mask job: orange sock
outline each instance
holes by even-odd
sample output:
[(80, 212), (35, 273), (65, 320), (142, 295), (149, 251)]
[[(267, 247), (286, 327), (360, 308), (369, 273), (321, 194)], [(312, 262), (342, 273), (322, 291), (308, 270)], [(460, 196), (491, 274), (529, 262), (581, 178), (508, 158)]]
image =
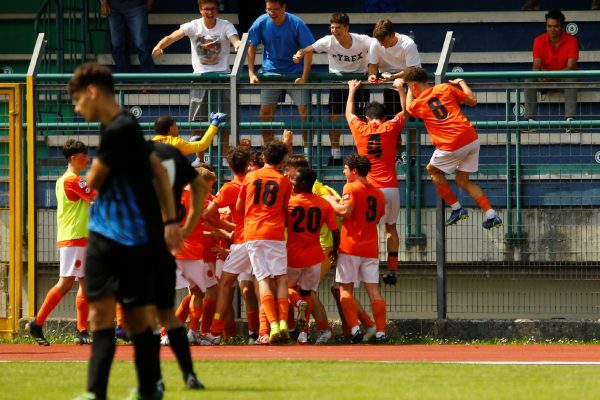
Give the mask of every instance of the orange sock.
[(209, 299), (205, 298), (203, 302), (202, 313), (202, 318), (200, 330), (201, 333), (205, 333), (209, 332), (210, 328), (216, 309), (216, 303), (213, 299)]
[(268, 319), (263, 311), (259, 311), (259, 336), (266, 335), (264, 334), (269, 334), (270, 328)]
[(490, 203), (486, 195), (482, 195), (482, 196), (476, 199), (475, 200), (478, 205), (483, 211), (484, 212), (486, 212), (492, 208)]
[(385, 332), (386, 324), (386, 307), (384, 299), (377, 299), (372, 302), (371, 307), (374, 316), (376, 327), (377, 332)]
[(176, 315), (179, 320), (183, 323), (187, 320), (190, 310), (189, 306), (191, 299), (191, 293), (188, 293), (182, 300), (179, 305), (176, 311)]
[(456, 197), (448, 183), (444, 184), (438, 185), (435, 185), (436, 190), (440, 197), (444, 200), (446, 204), (451, 205), (457, 202), (458, 201)]
[(341, 290), (340, 293), (342, 310), (349, 329), (351, 329), (356, 326), (358, 326), (357, 305), (355, 300), (352, 295), (347, 292)]
[(87, 323), (89, 312), (89, 304), (86, 297), (83, 295), (77, 295), (76, 298), (77, 320), (77, 330), (81, 332), (82, 331), (87, 330)]
[(258, 333), (259, 331), (259, 315), (258, 310), (246, 310), (246, 315), (248, 323), (248, 328), (249, 332), (254, 333)]
[(215, 312), (214, 317), (211, 326), (210, 331), (213, 336), (220, 336), (224, 330), (225, 328), (225, 321), (221, 319), (219, 314)]
[(116, 307), (116, 321), (118, 326), (124, 327), (123, 313), (123, 309), (121, 303), (117, 302)]
[(358, 318), (363, 326), (368, 327), (373, 325), (374, 323), (366, 311), (367, 310), (362, 309), (362, 310), (357, 312), (358, 316)]
[[(203, 311), (201, 307), (190, 307), (189, 310), (190, 318), (189, 325), (189, 329), (193, 331), (193, 332), (197, 332), (198, 328), (198, 325), (203, 313)], [(212, 324), (212, 320), (211, 318), (211, 322)]]
[(288, 298), (291, 305), (295, 307), (297, 304), (301, 299), (300, 293), (295, 289), (293, 288), (288, 288)]
[(260, 299), (263, 309), (263, 310), (267, 317), (269, 323), (274, 322), (278, 322), (278, 315), (277, 310), (275, 306), (275, 302), (274, 298), (273, 293), (267, 293), (262, 295)]
[(387, 265), (387, 269), (390, 271), (397, 271), (398, 269), (398, 259), (397, 252), (395, 252), (396, 255), (394, 256), (389, 253), (388, 254)]
[(63, 295), (57, 287), (52, 287), (48, 293), (35, 319), (37, 325), (43, 325), (48, 316), (51, 312), (61, 300), (63, 297)]
[(329, 325), (327, 320), (319, 320), (321, 321), (316, 321), (316, 328), (321, 331), (325, 330), (329, 330), (331, 329)]
[(225, 337), (226, 339), (237, 336), (236, 335), (236, 325), (235, 321), (229, 321), (225, 323), (224, 332), (225, 330)]
[(289, 310), (290, 304), (287, 297), (285, 298), (276, 300), (278, 312), (278, 317), (277, 321), (285, 320), (287, 321), (289, 313)]
[(288, 303), (288, 313), (287, 318), (288, 330), (293, 331), (296, 329), (295, 310), (289, 302)]

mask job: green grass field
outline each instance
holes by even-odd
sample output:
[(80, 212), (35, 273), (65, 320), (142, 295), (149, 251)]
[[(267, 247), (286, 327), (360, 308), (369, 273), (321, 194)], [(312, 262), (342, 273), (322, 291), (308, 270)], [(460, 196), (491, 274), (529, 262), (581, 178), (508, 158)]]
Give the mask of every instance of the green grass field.
[[(200, 393), (185, 390), (176, 363), (169, 361), (162, 363), (167, 392), (164, 399), (259, 399), (263, 400), (354, 399), (576, 399), (600, 399), (599, 366), (547, 365), (508, 365), (399, 363), (295, 361), (266, 361), (248, 362), (216, 361), (195, 363), (197, 371), (207, 390)], [(1, 399), (69, 399), (84, 391), (87, 362), (2, 362), (0, 366)], [(115, 362), (111, 373), (109, 399), (123, 399), (135, 385), (135, 375), (132, 362)]]

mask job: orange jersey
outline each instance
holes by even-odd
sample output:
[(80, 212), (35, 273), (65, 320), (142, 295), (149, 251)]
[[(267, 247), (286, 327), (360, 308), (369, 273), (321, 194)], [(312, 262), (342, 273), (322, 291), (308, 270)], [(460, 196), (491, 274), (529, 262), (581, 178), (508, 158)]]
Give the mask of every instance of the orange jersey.
[(320, 230), (325, 223), (331, 231), (337, 229), (337, 220), (335, 212), (329, 202), (317, 195), (310, 193), (298, 193), (291, 197), (288, 205), (287, 222), (287, 241), (288, 267), (298, 268), (309, 267), (322, 262), (324, 258), (323, 251), (320, 244)]
[(244, 227), (244, 240), (248, 241), (257, 240), (285, 240), (285, 216), (292, 189), (292, 184), (281, 172), (272, 167), (266, 166), (247, 174), (243, 182), (239, 195), (244, 203), (245, 214)]
[(396, 171), (396, 144), (400, 133), (405, 123), (403, 116), (398, 113), (394, 118), (381, 124), (378, 124), (372, 121), (367, 123), (356, 117), (351, 120), (350, 127), (357, 149), (359, 155), (366, 156), (371, 163), (371, 169), (367, 177), (368, 181), (375, 187), (398, 187)]
[(465, 93), (454, 86), (449, 84), (439, 84), (424, 91), (407, 106), (407, 111), (415, 117), (422, 119), (431, 138), (433, 144), (437, 149), (445, 151), (454, 151), (478, 139), (477, 133), (470, 120), (461, 112), (460, 105), (465, 97)]
[(346, 215), (343, 219), (340, 242), (339, 251), (341, 253), (362, 257), (375, 258), (379, 258), (378, 227), (378, 223), (381, 217), (384, 213), (384, 196), (382, 191), (370, 184), (366, 184), (359, 181), (345, 184), (343, 191), (341, 203), (352, 205), (352, 211), (350, 215)]
[(243, 232), (244, 228), (244, 214), (237, 211), (236, 208), (236, 204), (242, 183), (242, 180), (237, 177), (235, 177), (232, 181), (225, 183), (217, 193), (213, 200), (219, 208), (229, 207), (231, 213), (232, 221), (235, 225), (233, 240), (234, 245), (244, 242)]
[[(204, 250), (203, 245), (203, 232), (204, 228), (200, 220), (199, 220), (190, 235), (184, 239), (181, 251), (175, 255), (177, 259), (192, 260), (200, 260), (204, 258), (203, 255)], [(185, 213), (185, 218), (182, 224), (183, 225), (187, 219), (188, 215), (188, 210), (190, 209), (191, 199), (191, 191), (186, 187), (182, 192), (181, 202), (183, 210)]]
[[(202, 236), (203, 256), (203, 260), (208, 263), (211, 262), (216, 262), (217, 257), (213, 249), (218, 243), (218, 240), (210, 237)], [(212, 226), (206, 225), (204, 220), (201, 218), (198, 224), (202, 226), (204, 231), (210, 231), (213, 229)], [(203, 205), (205, 209), (213, 200), (214, 200), (215, 196), (209, 193)]]

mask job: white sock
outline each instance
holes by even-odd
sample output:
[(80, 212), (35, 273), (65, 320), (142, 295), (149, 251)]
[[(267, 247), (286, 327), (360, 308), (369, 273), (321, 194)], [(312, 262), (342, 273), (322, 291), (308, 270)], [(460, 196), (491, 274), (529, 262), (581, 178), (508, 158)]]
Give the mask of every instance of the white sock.
[(352, 335), (356, 334), (359, 330), (359, 326), (354, 326), (351, 330), (351, 335)]
[(457, 201), (457, 202), (451, 205), (451, 209), (454, 210), (458, 210), (463, 207), (459, 204), (461, 203)]
[(385, 337), (385, 332), (377, 331), (375, 337), (378, 339), (384, 337)]
[(490, 209), (486, 211), (485, 214), (486, 219), (491, 219), (497, 215), (497, 214), (494, 209)]
[(341, 149), (339, 148), (331, 148), (331, 154), (334, 159), (340, 159), (341, 157)]

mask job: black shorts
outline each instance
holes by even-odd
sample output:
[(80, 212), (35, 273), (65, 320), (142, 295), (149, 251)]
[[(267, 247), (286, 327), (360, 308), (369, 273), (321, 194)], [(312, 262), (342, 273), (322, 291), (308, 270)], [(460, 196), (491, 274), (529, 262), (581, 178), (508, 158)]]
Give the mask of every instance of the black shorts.
[(386, 117), (388, 120), (391, 119), (398, 113), (402, 110), (399, 93), (394, 89), (384, 89), (383, 94), (384, 101), (384, 105), (386, 112)]
[[(345, 115), (346, 105), (348, 94), (348, 89), (330, 89), (329, 98), (329, 114), (334, 115)], [(354, 103), (354, 114), (358, 116), (363, 116), (365, 107), (370, 101), (370, 94), (368, 89), (364, 89), (360, 88), (355, 94)]]
[(177, 268), (175, 260), (163, 242), (163, 245), (158, 247), (159, 254), (156, 259), (158, 261), (155, 265), (157, 278), (155, 283), (156, 299), (156, 306), (158, 310), (166, 310), (174, 308), (175, 302), (176, 268)]
[(155, 270), (153, 266), (156, 261), (156, 246), (149, 244), (134, 246), (126, 246), (97, 233), (90, 231), (86, 259), (86, 295), (89, 300), (93, 301), (107, 295), (114, 295), (124, 308), (136, 307), (155, 304)]

